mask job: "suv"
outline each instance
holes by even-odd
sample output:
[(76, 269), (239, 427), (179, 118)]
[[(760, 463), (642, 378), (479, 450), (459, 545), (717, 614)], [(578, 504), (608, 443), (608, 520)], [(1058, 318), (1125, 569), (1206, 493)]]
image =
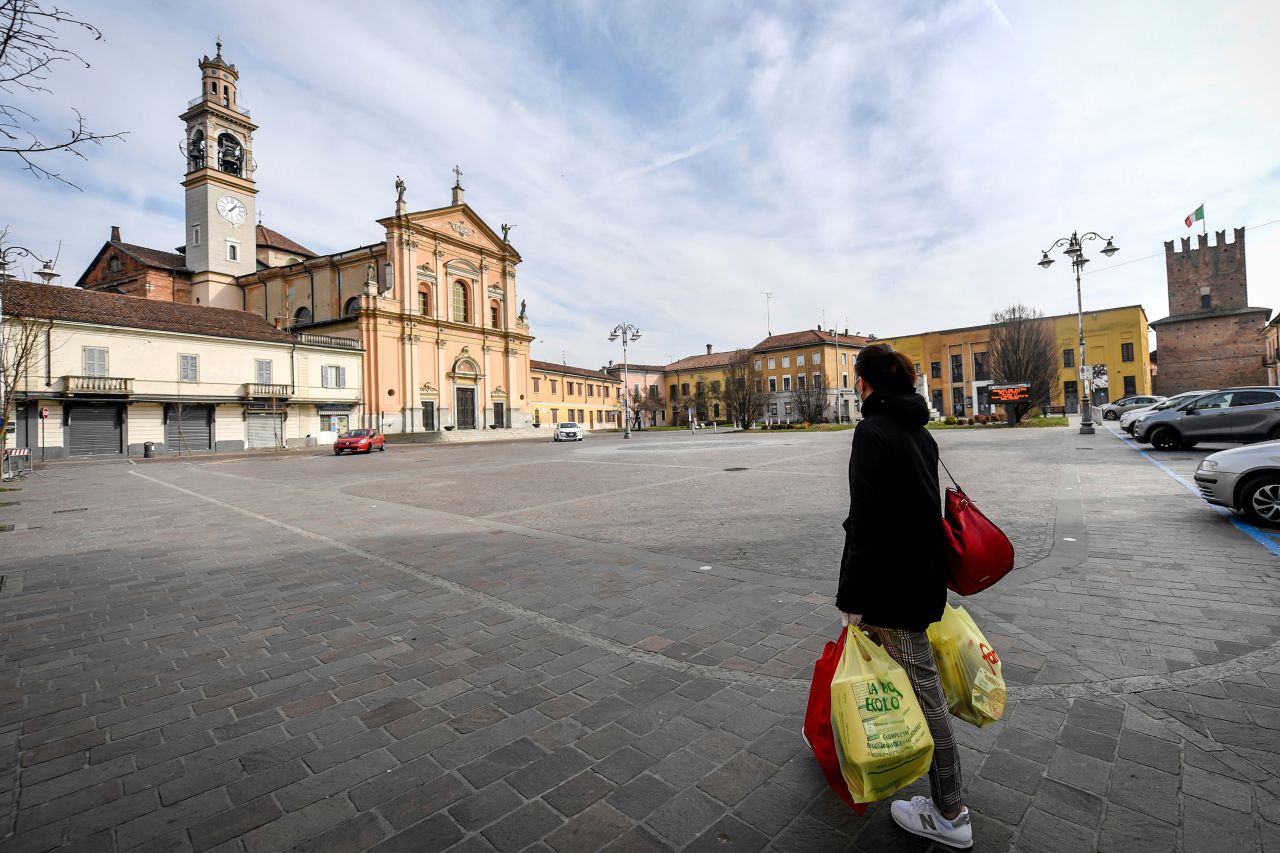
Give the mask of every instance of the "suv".
[(1249, 443), (1270, 439), (1280, 439), (1280, 386), (1251, 386), (1225, 389), (1200, 396), (1180, 406), (1160, 411), (1154, 411), (1143, 417), (1135, 435), (1140, 442), (1152, 444), (1157, 450), (1173, 450), (1192, 447), (1201, 442)]
[(1131, 435), (1135, 435), (1142, 422), (1149, 414), (1177, 407), (1198, 397), (1211, 393), (1217, 389), (1206, 389), (1202, 390), (1185, 392), (1166, 399), (1152, 406), (1131, 409), (1122, 415), (1120, 421), (1121, 429)]
[(1132, 409), (1148, 407), (1161, 402), (1166, 398), (1160, 396), (1146, 395), (1131, 395), (1101, 407), (1102, 415), (1104, 420), (1119, 420), (1123, 414)]

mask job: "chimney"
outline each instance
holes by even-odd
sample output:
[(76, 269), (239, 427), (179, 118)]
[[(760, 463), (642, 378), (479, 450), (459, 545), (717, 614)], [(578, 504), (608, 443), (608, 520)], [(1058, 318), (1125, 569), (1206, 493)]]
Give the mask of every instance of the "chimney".
[(849, 330), (846, 328), (843, 333), (844, 336), (849, 336)]
[(712, 354), (712, 344), (706, 344), (706, 348), (707, 354), (708, 355)]
[(274, 321), (275, 328), (279, 330), (283, 329), (283, 317), (277, 316)]
[(110, 240), (114, 242), (121, 242), (121, 235), (119, 226), (113, 225), (111, 228), (110, 236)]

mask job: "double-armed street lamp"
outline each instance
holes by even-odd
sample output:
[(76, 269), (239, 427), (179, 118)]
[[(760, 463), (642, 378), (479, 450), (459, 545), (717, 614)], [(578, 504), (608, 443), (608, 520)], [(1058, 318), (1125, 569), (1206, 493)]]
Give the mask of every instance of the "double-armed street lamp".
[(1082, 390), (1082, 418), (1079, 434), (1094, 434), (1090, 394), (1091, 377), (1085, 377), (1086, 357), (1086, 349), (1083, 319), (1081, 288), (1081, 273), (1084, 267), (1090, 260), (1084, 256), (1082, 243), (1086, 240), (1106, 240), (1105, 246), (1100, 251), (1109, 258), (1114, 255), (1118, 250), (1110, 236), (1105, 238), (1096, 232), (1091, 232), (1081, 235), (1074, 231), (1070, 237), (1059, 238), (1047, 249), (1042, 251), (1042, 258), (1037, 264), (1047, 270), (1054, 262), (1048, 253), (1062, 246), (1066, 246), (1062, 253), (1070, 258), (1075, 275), (1077, 290), (1079, 343), (1079, 367)]
[(641, 337), (640, 329), (628, 323), (623, 323), (616, 326), (607, 339), (613, 343), (621, 338), (623, 351), (623, 386), (622, 390), (624, 421), (624, 439), (631, 439), (629, 413), (629, 382), (627, 346), (630, 341), (635, 341)]

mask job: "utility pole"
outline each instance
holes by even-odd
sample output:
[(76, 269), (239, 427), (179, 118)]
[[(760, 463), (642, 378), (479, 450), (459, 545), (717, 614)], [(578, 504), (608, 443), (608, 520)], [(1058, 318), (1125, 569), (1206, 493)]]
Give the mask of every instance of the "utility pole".
[(771, 327), (771, 320), (770, 303), (773, 296), (772, 292), (761, 292), (761, 295), (765, 296), (766, 302), (767, 336), (772, 336)]

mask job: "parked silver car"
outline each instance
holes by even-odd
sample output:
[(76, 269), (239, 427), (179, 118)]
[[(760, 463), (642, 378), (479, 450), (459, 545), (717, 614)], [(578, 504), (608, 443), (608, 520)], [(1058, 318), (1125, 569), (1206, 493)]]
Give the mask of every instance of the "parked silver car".
[(1206, 501), (1241, 512), (1252, 522), (1272, 527), (1280, 527), (1280, 441), (1268, 441), (1259, 444), (1217, 452), (1210, 455), (1201, 462), (1194, 476), (1195, 481)]
[(1202, 390), (1185, 392), (1176, 396), (1164, 399), (1155, 405), (1139, 408), (1133, 408), (1123, 414), (1120, 419), (1120, 428), (1131, 435), (1135, 434), (1137, 425), (1149, 413), (1177, 407), (1198, 397), (1212, 392), (1217, 389), (1206, 389)]
[(1142, 419), (1134, 434), (1138, 441), (1152, 444), (1157, 450), (1173, 450), (1192, 447), (1201, 442), (1251, 443), (1271, 439), (1280, 439), (1280, 386), (1251, 386), (1225, 389), (1200, 396), (1178, 407), (1152, 413)]
[(1107, 404), (1100, 407), (1104, 420), (1119, 420), (1124, 413), (1133, 409), (1150, 407), (1165, 400), (1164, 396), (1146, 395), (1131, 395)]

